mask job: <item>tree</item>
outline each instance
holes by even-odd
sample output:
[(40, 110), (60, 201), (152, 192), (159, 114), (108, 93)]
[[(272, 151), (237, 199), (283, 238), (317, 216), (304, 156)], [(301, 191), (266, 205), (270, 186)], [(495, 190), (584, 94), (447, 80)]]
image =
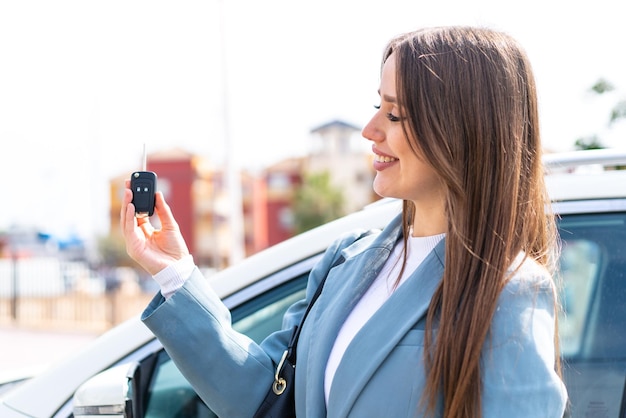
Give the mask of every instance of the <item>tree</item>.
[(344, 199), (341, 190), (332, 185), (330, 179), (330, 174), (327, 172), (305, 174), (302, 185), (297, 191), (295, 195), (294, 206), (294, 225), (297, 234), (306, 231), (330, 221), (336, 219), (345, 214), (343, 210)]
[(124, 240), (120, 233), (110, 233), (109, 235), (100, 237), (98, 241), (98, 248), (101, 260), (101, 264), (111, 267), (124, 266), (131, 266), (136, 267), (136, 264), (127, 254)]
[(622, 119), (626, 119), (626, 100), (621, 100), (612, 108), (609, 124), (611, 126), (615, 124), (618, 121)]
[[(610, 111), (607, 125), (610, 129), (618, 122), (623, 119), (626, 119), (626, 99), (622, 99), (617, 101)], [(579, 150), (592, 149), (601, 149), (605, 147), (598, 135), (592, 135), (590, 136), (578, 138), (575, 142), (575, 148)], [(597, 95), (603, 95), (615, 92), (615, 86), (610, 82), (604, 78), (600, 78), (596, 82), (590, 89), (591, 92)]]
[(576, 150), (581, 150), (602, 149), (606, 147), (600, 142), (596, 134), (591, 136), (578, 138), (574, 144)]

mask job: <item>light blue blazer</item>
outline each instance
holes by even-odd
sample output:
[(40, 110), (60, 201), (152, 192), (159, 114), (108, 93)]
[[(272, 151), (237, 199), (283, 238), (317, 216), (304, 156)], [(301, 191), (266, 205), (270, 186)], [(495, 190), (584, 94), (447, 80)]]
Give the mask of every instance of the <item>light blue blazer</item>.
[[(323, 395), (326, 363), (338, 332), (350, 312), (380, 271), (401, 233), (400, 216), (381, 232), (355, 241), (362, 231), (345, 236), (335, 242), (311, 272), (307, 289), (307, 301), (311, 298), (321, 279), (328, 273), (324, 289), (307, 318), (299, 341), (296, 374), (296, 409), (298, 417), (316, 418), (423, 417), (420, 402), (425, 384), (423, 357), (425, 315), (432, 295), (442, 276), (444, 265), (444, 240), (439, 244), (408, 279), (370, 319), (351, 342), (336, 372), (327, 406)], [(275, 367), (286, 347), (292, 326), (298, 324), (308, 301), (298, 302), (289, 309), (284, 318), (284, 331), (275, 332), (259, 345), (232, 329), (229, 312), (197, 269), (181, 288), (167, 301), (157, 294), (141, 317), (162, 343), (177, 366), (207, 404), (221, 417), (252, 417), (272, 384)], [(492, 418), (562, 418), (568, 397), (564, 385), (554, 370), (554, 289), (548, 273), (531, 261), (526, 261), (502, 292), (482, 355), (482, 400), (483, 416)], [(327, 272), (341, 253), (346, 261)]]

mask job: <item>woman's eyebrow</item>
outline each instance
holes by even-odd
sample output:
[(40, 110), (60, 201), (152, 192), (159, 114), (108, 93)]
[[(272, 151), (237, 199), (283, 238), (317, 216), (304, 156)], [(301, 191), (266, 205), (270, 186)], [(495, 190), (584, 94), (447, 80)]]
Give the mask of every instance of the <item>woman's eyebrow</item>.
[(382, 95), (384, 101), (396, 104), (397, 102), (397, 101), (396, 97), (387, 95)]
[[(385, 94), (384, 94), (380, 97), (382, 97), (384, 101), (392, 103), (397, 103), (397, 101), (396, 97)], [(380, 90), (378, 90), (378, 94), (381, 95), (380, 92)]]

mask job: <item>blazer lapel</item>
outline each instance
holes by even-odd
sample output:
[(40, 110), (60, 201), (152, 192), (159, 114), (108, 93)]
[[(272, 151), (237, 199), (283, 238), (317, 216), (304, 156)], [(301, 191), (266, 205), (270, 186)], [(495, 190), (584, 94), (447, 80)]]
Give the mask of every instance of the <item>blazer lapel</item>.
[(342, 417), (347, 416), (359, 394), (376, 370), (407, 332), (426, 314), (431, 298), (440, 282), (443, 272), (445, 247), (444, 238), (427, 257), (405, 283), (395, 292), (364, 326), (357, 334), (348, 347), (343, 358), (347, 360), (341, 362), (334, 377), (329, 400), (329, 409), (338, 412), (335, 416)]
[(360, 254), (353, 256), (346, 254), (346, 261), (333, 269), (332, 275), (326, 282), (319, 298), (313, 306), (302, 330), (301, 341), (305, 340), (308, 344), (298, 344), (298, 371), (306, 366), (305, 374), (307, 382), (306, 416), (325, 416), (325, 411), (318, 409), (324, 407), (324, 380), (326, 363), (337, 335), (346, 318), (377, 276), (384, 264), (401, 233), (399, 218), (397, 222), (393, 222)]

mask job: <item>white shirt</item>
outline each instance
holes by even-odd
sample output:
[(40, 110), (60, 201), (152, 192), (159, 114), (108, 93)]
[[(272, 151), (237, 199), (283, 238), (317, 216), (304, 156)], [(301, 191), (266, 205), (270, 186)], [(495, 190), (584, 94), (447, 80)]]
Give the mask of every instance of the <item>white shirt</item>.
[(407, 264), (397, 287), (394, 287), (402, 266), (402, 240), (397, 243), (378, 276), (364, 295), (354, 308), (339, 331), (326, 366), (324, 386), (326, 402), (328, 402), (332, 382), (336, 371), (349, 344), (364, 325), (387, 300), (394, 291), (403, 284), (446, 234), (424, 237), (409, 237), (407, 251)]

